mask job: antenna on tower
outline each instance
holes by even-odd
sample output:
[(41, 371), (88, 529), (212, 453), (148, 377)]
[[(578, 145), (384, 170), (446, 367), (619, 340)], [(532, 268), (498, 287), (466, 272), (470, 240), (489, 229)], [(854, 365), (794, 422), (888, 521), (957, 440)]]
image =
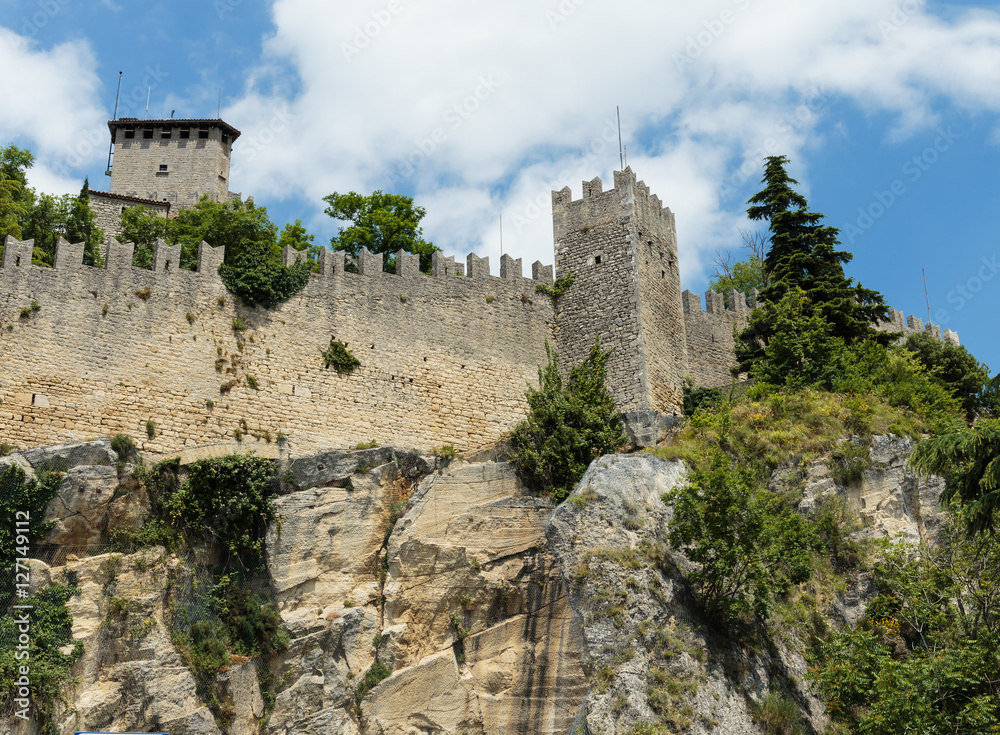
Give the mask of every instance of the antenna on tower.
[(927, 305), (928, 315), (928, 324), (932, 323), (931, 322), (931, 312), (929, 304), (929, 298), (926, 280), (926, 273), (924, 268), (922, 268), (923, 280), (924, 283), (925, 297)]
[(502, 216), (502, 212), (499, 216), (500, 236), (500, 249), (501, 257), (503, 254), (503, 237)]
[[(113, 120), (117, 120), (117, 110), (119, 102), (121, 84), (123, 73), (120, 69), (113, 116)], [(111, 176), (111, 168), (114, 143), (114, 137), (112, 137), (109, 147), (109, 154), (107, 167), (105, 173), (107, 176)]]
[(625, 167), (623, 148), (622, 141), (621, 125), (620, 116), (620, 107), (616, 106), (617, 117), (618, 123), (618, 131), (620, 154), (620, 160), (621, 170), (624, 171)]
[(147, 98), (147, 103), (145, 113), (145, 119), (149, 120), (148, 119), (148, 112), (151, 93), (151, 86), (148, 87)]
[(219, 91), (218, 102), (218, 106), (217, 119), (221, 119), (221, 97), (222, 89), (220, 86)]

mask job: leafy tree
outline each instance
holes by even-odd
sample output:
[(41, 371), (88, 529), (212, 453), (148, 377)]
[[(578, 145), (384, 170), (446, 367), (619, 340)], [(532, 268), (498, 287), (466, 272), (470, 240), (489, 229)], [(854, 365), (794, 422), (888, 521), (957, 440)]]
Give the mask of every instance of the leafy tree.
[[(772, 156), (766, 160), (763, 190), (750, 199), (748, 215), (752, 220), (769, 222), (770, 247), (764, 260), (764, 269), (768, 282), (760, 294), (762, 303), (777, 304), (791, 290), (801, 288), (810, 302), (810, 311), (831, 325), (831, 336), (841, 339), (846, 345), (869, 339), (887, 345), (895, 336), (873, 329), (876, 322), (887, 317), (887, 307), (880, 293), (855, 284), (843, 273), (843, 265), (852, 259), (851, 253), (837, 250), (839, 229), (820, 224), (824, 215), (808, 211), (806, 199), (790, 187), (797, 182), (785, 172), (785, 156)], [(762, 358), (776, 327), (764, 312), (754, 311), (749, 327), (740, 335), (736, 350), (740, 372), (746, 372)]]
[(829, 714), (856, 732), (872, 735), (895, 735), (899, 733), (925, 733), (929, 735), (977, 734), (995, 730), (1000, 717), (1000, 566), (1000, 538), (990, 535), (968, 539), (955, 525), (947, 529), (939, 546), (894, 545), (874, 560), (872, 574), (880, 594), (869, 603), (865, 617), (855, 629), (841, 632), (819, 650), (813, 676), (825, 698)]
[(105, 241), (103, 230), (97, 226), (97, 218), (89, 204), (89, 183), (86, 178), (78, 197), (66, 199), (65, 230), (64, 237), (72, 243), (84, 242), (83, 264), (101, 268), (104, 264), (100, 250)]
[(33, 262), (38, 265), (53, 265), (54, 261), (55, 247), (59, 237), (66, 231), (66, 220), (73, 196), (58, 197), (43, 193), (34, 195), (31, 207), (23, 220), (22, 238), (34, 240)]
[(713, 275), (708, 284), (711, 290), (724, 293), (732, 289), (747, 295), (751, 289), (763, 290), (768, 285), (768, 277), (764, 267), (764, 261), (768, 248), (767, 237), (759, 232), (741, 231), (744, 250), (748, 251), (744, 258), (733, 262), (730, 251), (717, 251), (713, 266)]
[(391, 268), (391, 257), (399, 250), (420, 255), (420, 269), (425, 272), (430, 272), (432, 254), (441, 250), (423, 239), (422, 230), (419, 223), (426, 213), (422, 207), (415, 206), (411, 197), (386, 193), (378, 190), (367, 196), (352, 192), (345, 194), (334, 193), (323, 198), (329, 205), (325, 210), (326, 214), (338, 220), (351, 222), (349, 226), (340, 228), (339, 233), (330, 240), (333, 250), (341, 250), (356, 256), (362, 248), (367, 248), (370, 252), (389, 255), (385, 267)]
[(275, 257), (273, 247), (265, 241), (251, 241), (245, 243), (231, 263), (223, 263), (219, 268), (219, 274), (227, 288), (248, 304), (259, 304), (267, 308), (271, 308), (288, 299), (303, 289), (309, 281), (310, 267), (309, 262), (298, 262), (289, 267), (280, 264)]
[(0, 150), (0, 242), (8, 235), (21, 239), (23, 219), (30, 210), (33, 196), (27, 185), (26, 170), (33, 165), (34, 157), (28, 150), (20, 149), (12, 144)]
[(317, 272), (319, 268), (318, 258), (321, 247), (314, 244), (314, 235), (307, 232), (300, 219), (296, 219), (294, 223), (286, 223), (278, 238), (278, 248), (280, 252), (284, 252), (285, 247), (289, 246), (299, 251), (308, 251), (307, 256), (312, 271)]
[(120, 215), (121, 230), (120, 241), (135, 243), (135, 253), (133, 259), (134, 266), (150, 269), (153, 267), (154, 247), (157, 240), (162, 239), (166, 241), (169, 237), (171, 221), (158, 215), (150, 209), (142, 205), (125, 208)]
[(978, 534), (995, 531), (997, 512), (1000, 508), (1000, 419), (991, 418), (978, 421), (975, 426), (930, 438), (918, 444), (911, 458), (911, 464), (924, 473), (940, 475), (946, 479), (946, 487), (941, 496), (941, 502), (956, 501), (962, 505), (970, 534)]
[(763, 617), (767, 615), (771, 602), (787, 593), (792, 585), (806, 581), (811, 575), (811, 553), (821, 547), (815, 532), (803, 517), (783, 504), (779, 498), (763, 488), (751, 469), (734, 461), (721, 451), (715, 450), (709, 455), (707, 468), (695, 471), (688, 484), (663, 496), (663, 502), (674, 507), (674, 515), (669, 534), (670, 544), (701, 566), (687, 577), (694, 585), (699, 603), (706, 615), (726, 622), (749, 613)]
[(613, 400), (605, 385), (606, 363), (610, 351), (601, 350), (598, 340), (583, 363), (572, 368), (565, 386), (558, 367), (558, 356), (546, 345), (548, 364), (539, 368), (539, 386), (537, 390), (529, 387), (526, 395), (529, 407), (527, 419), (516, 426), (511, 436), (515, 465), (529, 484), (559, 501), (564, 500), (572, 491), (592, 461), (601, 455), (615, 451), (627, 441)]
[(172, 525), (186, 535), (190, 541), (215, 540), (223, 552), (249, 566), (261, 560), (267, 524), (276, 518), (274, 499), (276, 484), (271, 463), (264, 459), (249, 455), (230, 455), (214, 459), (200, 460), (190, 465), (188, 478), (163, 501), (162, 508)]
[(835, 379), (842, 371), (845, 358), (845, 346), (843, 340), (833, 335), (833, 326), (812, 308), (813, 304), (800, 287), (789, 291), (775, 304), (766, 303), (756, 311), (758, 318), (770, 324), (771, 335), (760, 357), (751, 368), (750, 375), (757, 380), (774, 385), (788, 385), (792, 387), (815, 385), (830, 389)]
[(963, 346), (958, 346), (938, 339), (926, 332), (911, 335), (907, 338), (905, 346), (927, 370), (933, 376), (947, 386), (962, 403), (963, 407), (971, 421), (978, 409), (982, 408), (983, 392), (989, 379), (988, 368), (982, 364)]
[(263, 257), (266, 252), (269, 259), (277, 261), (279, 254), (276, 243), (277, 228), (268, 217), (266, 208), (257, 206), (251, 201), (236, 200), (223, 203), (213, 201), (205, 194), (194, 207), (181, 210), (169, 225), (169, 241), (182, 247), (181, 266), (190, 269), (196, 268), (198, 247), (203, 240), (213, 247), (225, 246), (225, 264), (235, 266), (242, 251), (249, 248), (256, 257)]

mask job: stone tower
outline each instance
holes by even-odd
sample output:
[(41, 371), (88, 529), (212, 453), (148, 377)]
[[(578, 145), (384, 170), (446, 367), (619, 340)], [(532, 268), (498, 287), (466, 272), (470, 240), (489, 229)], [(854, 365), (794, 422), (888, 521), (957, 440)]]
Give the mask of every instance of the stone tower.
[(619, 410), (653, 409), (662, 413), (678, 413), (683, 403), (682, 380), (688, 372), (684, 314), (681, 293), (674, 216), (628, 168), (614, 173), (615, 189), (604, 192), (599, 178), (583, 183), (583, 198), (573, 202), (569, 187), (552, 193), (556, 272), (561, 276), (572, 270), (575, 275), (574, 285), (557, 301), (557, 344), (562, 366), (579, 364), (585, 357), (598, 336), (604, 348), (614, 348), (607, 365), (607, 384)]
[(213, 201), (224, 202), (236, 197), (229, 192), (230, 157), (232, 146), (241, 133), (223, 120), (172, 119), (168, 120), (139, 120), (135, 118), (122, 118), (108, 123), (113, 143), (113, 159), (110, 171), (110, 194), (157, 201), (168, 201), (175, 209), (193, 206), (203, 194), (208, 194)]

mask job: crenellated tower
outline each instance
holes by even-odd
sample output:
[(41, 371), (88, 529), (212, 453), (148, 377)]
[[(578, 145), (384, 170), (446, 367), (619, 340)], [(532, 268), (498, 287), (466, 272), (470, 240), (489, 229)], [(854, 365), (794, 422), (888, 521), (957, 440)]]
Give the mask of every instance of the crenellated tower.
[(574, 285), (558, 300), (557, 325), (557, 346), (563, 366), (577, 364), (586, 357), (596, 338), (614, 350), (608, 361), (608, 385), (618, 407), (624, 411), (651, 409), (664, 413), (678, 413), (683, 403), (682, 382), (688, 371), (684, 313), (681, 292), (674, 216), (629, 168), (614, 173), (614, 189), (604, 192), (600, 177), (583, 184), (583, 199), (573, 201), (569, 187), (552, 194), (556, 273), (561, 276), (572, 270), (575, 275)]

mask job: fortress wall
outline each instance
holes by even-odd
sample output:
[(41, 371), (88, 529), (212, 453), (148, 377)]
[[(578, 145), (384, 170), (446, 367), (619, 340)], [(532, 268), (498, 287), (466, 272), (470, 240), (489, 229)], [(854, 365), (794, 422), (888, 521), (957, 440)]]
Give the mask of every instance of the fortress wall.
[(940, 326), (930, 323), (924, 324), (922, 319), (914, 316), (905, 317), (903, 313), (890, 307), (888, 321), (878, 324), (876, 328), (883, 331), (901, 332), (901, 340), (912, 334), (923, 332), (928, 332), (937, 339), (949, 342), (956, 346), (960, 345), (958, 334), (950, 329), (941, 330)]
[[(172, 248), (159, 247), (156, 272), (130, 267), (132, 246), (109, 243), (106, 270), (81, 266), (82, 246), (60, 242), (55, 269), (29, 267), (31, 244), (8, 240), (0, 280), (0, 441), (24, 447), (126, 432), (147, 451), (166, 452), (232, 440), (245, 421), (247, 447), (284, 431), (293, 454), (373, 440), (431, 448), (449, 443), (464, 451), (492, 444), (526, 414), (525, 384), (537, 382), (537, 366), (545, 362), (544, 345), (554, 329), (550, 301), (535, 293), (536, 282), (516, 275), (510, 262), (506, 279), (485, 275), (432, 277), (414, 272), (410, 259), (402, 258), (404, 276), (375, 271), (375, 256), (361, 254), (362, 275), (343, 272), (343, 255), (326, 259), (303, 292), (274, 310), (236, 306), (215, 272), (223, 254), (203, 245), (198, 272), (178, 271)], [(363, 364), (344, 376), (324, 367), (321, 353), (333, 337), (345, 342)], [(240, 315), (251, 325), (245, 332), (233, 332), (233, 318)], [(156, 438), (146, 439), (146, 421), (156, 423)], [(255, 377), (259, 390), (252, 389), (248, 376)]]
[(746, 325), (750, 312), (745, 295), (734, 290), (729, 292), (729, 302), (735, 309), (726, 309), (723, 294), (711, 291), (705, 292), (706, 304), (703, 310), (700, 295), (684, 290), (683, 297), (689, 372), (694, 379), (696, 386), (712, 386), (717, 387), (729, 385), (732, 380), (731, 367), (735, 365), (734, 350), (734, 329), (743, 329)]

